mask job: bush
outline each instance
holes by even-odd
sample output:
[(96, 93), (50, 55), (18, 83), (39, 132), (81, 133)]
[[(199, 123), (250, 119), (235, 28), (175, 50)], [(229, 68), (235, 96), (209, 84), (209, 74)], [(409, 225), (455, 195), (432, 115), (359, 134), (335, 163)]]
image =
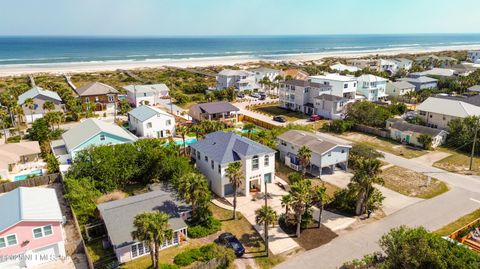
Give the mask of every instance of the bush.
[(340, 120), (336, 119), (338, 120), (334, 120), (329, 123), (324, 125), (322, 128), (322, 130), (329, 132), (337, 133), (339, 134), (343, 133), (352, 129), (353, 125), (354, 124), (350, 121), (346, 120)]
[(174, 264), (181, 266), (187, 266), (197, 261), (202, 262), (206, 262), (214, 259), (220, 257), (227, 257), (227, 267), (235, 259), (235, 255), (232, 249), (228, 249), (222, 246), (217, 245), (212, 243), (198, 248), (187, 250), (179, 254), (174, 257)]
[[(327, 208), (332, 208), (351, 214), (355, 214), (356, 205), (357, 199), (357, 194), (354, 190), (346, 188), (339, 191), (335, 193), (334, 198)], [(381, 207), (384, 197), (378, 189), (374, 188), (368, 199), (368, 205), (369, 209), (373, 210), (373, 211)]]
[(159, 269), (178, 269), (181, 267), (175, 264), (159, 264)]
[(432, 136), (431, 136), (427, 134), (421, 134), (418, 138), (418, 142), (422, 144), (424, 149), (426, 150), (430, 150), (432, 147)]
[(288, 174), (288, 180), (290, 185), (291, 185), (303, 179), (303, 177), (301, 173), (297, 172), (292, 172)]
[(12, 136), (7, 138), (7, 143), (19, 143), (21, 139), (22, 138), (18, 135), (16, 136)]
[(221, 229), (221, 222), (213, 217), (210, 216), (207, 221), (203, 224), (199, 224), (188, 227), (188, 236), (191, 238), (199, 238), (204, 237), (217, 232)]

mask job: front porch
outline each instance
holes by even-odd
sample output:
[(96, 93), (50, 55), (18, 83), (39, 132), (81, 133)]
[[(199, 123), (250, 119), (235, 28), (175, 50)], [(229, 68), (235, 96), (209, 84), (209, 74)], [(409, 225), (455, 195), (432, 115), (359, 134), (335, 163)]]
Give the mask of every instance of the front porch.
[[(315, 177), (320, 177), (323, 175), (333, 174), (335, 170), (336, 167), (338, 167), (345, 171), (346, 171), (348, 167), (348, 163), (346, 162), (342, 162), (340, 163), (324, 166), (319, 166), (315, 164), (311, 164), (306, 167), (305, 172)], [(295, 154), (289, 153), (285, 156), (285, 159), (284, 164), (288, 167), (292, 168), (294, 170), (299, 172), (303, 172), (303, 168), (298, 157)]]

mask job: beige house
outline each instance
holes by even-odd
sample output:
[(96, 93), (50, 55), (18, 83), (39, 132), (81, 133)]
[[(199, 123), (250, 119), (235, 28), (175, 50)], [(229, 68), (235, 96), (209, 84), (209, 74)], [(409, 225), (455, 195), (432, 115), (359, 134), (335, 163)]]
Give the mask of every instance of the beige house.
[(0, 178), (5, 179), (9, 179), (13, 181), (16, 181), (24, 179), (29, 176), (38, 176), (43, 174), (46, 164), (41, 160), (40, 155), (41, 151), (38, 141), (29, 141), (27, 142), (13, 143), (0, 145)]
[(390, 138), (400, 142), (412, 145), (419, 147), (425, 146), (419, 141), (419, 137), (423, 134), (428, 135), (432, 138), (432, 147), (435, 148), (443, 144), (446, 140), (448, 133), (444, 130), (413, 124), (407, 122), (401, 119), (391, 119), (387, 121), (386, 127), (390, 132)]
[(394, 97), (403, 96), (411, 92), (415, 92), (415, 85), (412, 84), (406, 81), (399, 81), (395, 82), (388, 82), (386, 88), (386, 92), (389, 96)]
[(465, 118), (471, 116), (480, 116), (480, 107), (463, 101), (458, 99), (453, 99), (438, 97), (429, 97), (422, 103), (417, 107), (418, 116), (425, 122), (428, 127), (436, 128), (445, 130), (448, 129), (448, 122), (454, 119), (461, 118)]

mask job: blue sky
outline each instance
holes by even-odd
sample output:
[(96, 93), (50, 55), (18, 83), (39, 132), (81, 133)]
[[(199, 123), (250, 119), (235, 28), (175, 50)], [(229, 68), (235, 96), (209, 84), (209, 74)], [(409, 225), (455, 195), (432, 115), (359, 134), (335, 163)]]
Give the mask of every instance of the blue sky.
[(0, 26), (0, 35), (103, 35), (132, 36), (197, 35), (253, 35), (326, 34), (374, 34), (397, 33), (463, 33), (480, 32), (480, 0), (474, 0), (40, 0), (5, 0), (1, 3)]

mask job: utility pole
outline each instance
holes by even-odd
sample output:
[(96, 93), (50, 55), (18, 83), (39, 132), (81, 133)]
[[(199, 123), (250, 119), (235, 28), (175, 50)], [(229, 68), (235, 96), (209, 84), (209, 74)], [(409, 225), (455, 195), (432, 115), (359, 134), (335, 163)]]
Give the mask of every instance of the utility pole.
[(480, 120), (476, 119), (474, 135), (474, 138), (471, 153), (470, 161), (469, 170), (472, 171), (473, 161), (474, 154), (475, 150), (476, 143), (478, 130), (478, 125), (479, 121)]
[[(268, 230), (268, 222), (266, 221), (264, 222), (265, 236), (265, 243), (266, 253), (266, 257), (269, 257), (269, 247)], [(264, 177), (265, 191), (265, 209), (266, 211), (268, 206), (267, 199), (268, 194), (267, 189), (267, 182)]]

